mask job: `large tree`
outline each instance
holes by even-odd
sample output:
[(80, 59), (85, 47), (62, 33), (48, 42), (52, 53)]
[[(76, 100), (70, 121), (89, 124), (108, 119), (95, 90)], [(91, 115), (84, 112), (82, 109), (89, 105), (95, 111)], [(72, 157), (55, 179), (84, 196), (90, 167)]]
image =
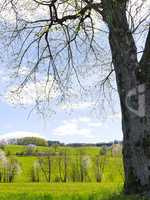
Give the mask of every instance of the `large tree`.
[[(97, 38), (101, 28), (102, 20), (107, 25), (108, 29), (109, 41), (112, 57), (112, 63), (110, 71), (101, 84), (107, 82), (113, 71), (115, 72), (118, 91), (119, 95), (122, 114), (122, 127), (124, 139), (123, 142), (123, 156), (125, 175), (125, 182), (124, 187), (126, 193), (142, 193), (150, 190), (150, 99), (150, 92), (149, 90), (150, 84), (150, 26), (149, 9), (144, 8), (144, 6), (150, 6), (148, 1), (110, 0), (28, 0), (24, 1), (20, 0), (4, 0), (1, 4), (2, 26), (6, 26), (6, 20), (10, 31), (4, 36), (8, 37), (8, 33), (12, 33), (10, 39), (12, 43), (22, 37), (21, 48), (17, 55), (19, 59), (19, 69), (27, 52), (30, 52), (36, 61), (32, 64), (32, 69), (26, 78), (22, 83), (20, 87), (22, 88), (35, 72), (39, 70), (39, 66), (43, 67), (44, 64), (47, 63), (47, 84), (51, 75), (59, 87), (60, 91), (64, 93), (65, 89), (68, 88), (69, 80), (69, 76), (72, 76), (72, 70), (75, 74), (78, 82), (82, 88), (78, 74), (78, 70), (75, 66), (74, 61), (77, 50), (81, 55), (79, 44), (87, 44), (89, 48), (83, 48), (87, 54), (87, 58), (90, 58), (89, 51), (93, 53), (91, 59), (99, 60), (99, 56), (98, 52), (100, 49), (99, 44), (101, 40)], [(142, 26), (144, 26), (145, 34), (145, 48), (138, 54), (134, 34), (143, 32)], [(12, 23), (11, 16), (7, 15), (12, 12), (15, 21)], [(138, 106), (136, 113), (133, 108)], [(61, 62), (65, 67), (60, 67)], [(5, 17), (5, 23), (2, 22)], [(60, 60), (63, 58), (66, 62)], [(51, 92), (51, 86), (48, 91)], [(104, 32), (108, 32), (105, 28)], [(14, 47), (16, 50), (16, 42)]]

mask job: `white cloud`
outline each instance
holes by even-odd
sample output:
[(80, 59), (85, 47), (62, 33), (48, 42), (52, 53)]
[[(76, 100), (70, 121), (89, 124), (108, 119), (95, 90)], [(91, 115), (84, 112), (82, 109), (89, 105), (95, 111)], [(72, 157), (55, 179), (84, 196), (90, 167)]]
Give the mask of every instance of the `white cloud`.
[(21, 67), (20, 67), (18, 71), (18, 75), (22, 76), (26, 76), (30, 73), (30, 69), (24, 66), (23, 66)]
[(36, 137), (45, 138), (38, 133), (30, 132), (18, 131), (16, 132), (12, 132), (4, 134), (2, 134), (0, 135), (0, 139), (6, 139), (7, 140), (8, 139), (15, 138), (30, 137)]
[(63, 123), (53, 130), (52, 135), (59, 140), (68, 141), (76, 141), (81, 142), (79, 141), (86, 142), (96, 142), (98, 137), (97, 134), (98, 130), (102, 125), (102, 123), (97, 120), (93, 119), (89, 117), (83, 116), (82, 118), (82, 116), (78, 118), (75, 118), (63, 121)]
[(77, 121), (73, 120), (75, 121), (69, 120), (71, 121), (64, 121), (62, 125), (61, 125), (55, 129), (54, 129), (53, 133), (55, 136), (59, 136), (61, 138), (66, 137), (70, 137), (74, 136), (78, 137), (80, 136), (85, 138), (83, 139), (93, 139), (94, 137), (91, 130), (87, 128), (81, 128)]
[(92, 128), (96, 128), (97, 126), (97, 128), (102, 126), (102, 122), (99, 121), (91, 118), (89, 117), (80, 117), (78, 120), (79, 123), (86, 123), (87, 126)]
[(78, 120), (81, 122), (86, 123), (90, 122), (91, 120), (91, 118), (87, 117), (80, 117)]
[(75, 103), (65, 104), (61, 105), (61, 108), (64, 110), (78, 110), (83, 109), (90, 108), (95, 104), (92, 102), (77, 102), (79, 103)]
[(4, 84), (9, 82), (10, 80), (10, 76), (9, 75), (10, 71), (8, 69), (6, 72), (6, 70), (2, 68), (1, 70), (0, 68), (0, 78), (1, 76), (0, 83), (2, 83), (4, 86)]
[(9, 89), (9, 90), (5, 96), (5, 99), (7, 103), (15, 105), (28, 105), (28, 106), (32, 105), (36, 103), (36, 101), (41, 102), (49, 101), (57, 97), (58, 97), (59, 93), (58, 87), (57, 87), (52, 78), (50, 78), (48, 83), (47, 86), (45, 81), (41, 81), (34, 83), (33, 82), (29, 83), (28, 83), (22, 88), (13, 87)]
[(119, 119), (120, 121), (121, 117), (121, 112), (116, 112), (116, 113), (109, 115), (108, 118), (113, 119)]
[(102, 126), (102, 123), (100, 122), (92, 122), (88, 124), (90, 127), (96, 127), (94, 128), (98, 127), (97, 128)]
[[(32, 1), (28, 0), (22, 0), (15, 2), (15, 8), (17, 13), (18, 11), (20, 17), (26, 20), (32, 20), (39, 19), (39, 15), (41, 19), (48, 15), (48, 10), (47, 6), (43, 7), (39, 6), (37, 8), (37, 4)], [(16, 19), (16, 13), (13, 11), (11, 3), (3, 3), (6, 1), (2, 0), (0, 2), (0, 8), (2, 8), (4, 4), (5, 5), (5, 9), (1, 9), (1, 14), (4, 19), (9, 22), (14, 23)]]

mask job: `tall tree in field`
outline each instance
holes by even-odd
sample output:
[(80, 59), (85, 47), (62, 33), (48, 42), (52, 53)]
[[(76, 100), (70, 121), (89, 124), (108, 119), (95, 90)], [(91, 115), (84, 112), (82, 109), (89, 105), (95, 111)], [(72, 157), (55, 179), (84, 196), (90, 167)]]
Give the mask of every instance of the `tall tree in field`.
[[(95, 60), (99, 60), (99, 46), (100, 40), (96, 40), (102, 26), (98, 27), (103, 20), (108, 28), (109, 41), (112, 57), (112, 68), (102, 83), (108, 81), (114, 70), (116, 76), (116, 80), (122, 113), (122, 127), (124, 139), (123, 144), (123, 155), (125, 175), (125, 182), (124, 186), (127, 193), (142, 193), (150, 190), (150, 87), (150, 17), (150, 7), (149, 0), (146, 1), (122, 0), (34, 0), (3, 0), (1, 4), (1, 26), (5, 28), (5, 32), (9, 29), (5, 36), (6, 38), (10, 36), (10, 43), (16, 42), (14, 48), (21, 43), (20, 49), (16, 55), (20, 58), (18, 65), (18, 70), (25, 64), (26, 56), (28, 52), (34, 61), (32, 68), (20, 86), (21, 90), (34, 74), (34, 80), (37, 79), (36, 75), (41, 69), (46, 70), (43, 66), (47, 66), (46, 94), (53, 92), (52, 87), (57, 84), (61, 92), (64, 92), (68, 85), (73, 72), (76, 76), (78, 83), (82, 87), (78, 74), (79, 69), (75, 66), (74, 58), (77, 51), (84, 54), (80, 49), (79, 44), (87, 44), (88, 48), (84, 48), (87, 58), (92, 51)], [(134, 34), (138, 31), (142, 31), (142, 25), (145, 25), (145, 46), (141, 54), (138, 54)], [(50, 87), (49, 82), (51, 78), (54, 78)], [(14, 22), (13, 23), (10, 14), (12, 13)], [(138, 107), (135, 113), (133, 108)], [(128, 102), (126, 97), (133, 97), (128, 99)], [(3, 21), (5, 18), (5, 24)]]

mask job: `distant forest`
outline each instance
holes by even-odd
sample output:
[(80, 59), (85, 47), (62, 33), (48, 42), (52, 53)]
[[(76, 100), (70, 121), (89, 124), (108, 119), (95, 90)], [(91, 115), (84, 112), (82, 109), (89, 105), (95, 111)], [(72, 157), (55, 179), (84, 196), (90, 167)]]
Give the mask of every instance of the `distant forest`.
[(69, 144), (62, 143), (58, 141), (54, 141), (48, 140), (38, 137), (24, 137), (22, 138), (14, 138), (5, 140), (1, 140), (0, 143), (0, 145), (3, 145), (7, 143), (7, 144), (24, 145), (29, 145), (33, 146), (31, 145), (40, 146), (52, 146), (56, 145), (61, 146), (80, 147), (89, 146), (93, 146), (100, 147), (105, 146), (109, 147), (113, 145), (114, 144), (122, 144), (122, 141), (115, 140), (115, 141), (110, 142), (106, 142), (94, 143), (96, 144), (92, 143), (67, 143)]

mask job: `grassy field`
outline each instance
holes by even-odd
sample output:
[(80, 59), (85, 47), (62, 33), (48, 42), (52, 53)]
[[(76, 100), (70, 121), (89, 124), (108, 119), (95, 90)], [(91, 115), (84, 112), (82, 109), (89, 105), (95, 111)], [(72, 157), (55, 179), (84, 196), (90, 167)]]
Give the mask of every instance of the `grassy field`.
[(122, 190), (122, 184), (110, 183), (103, 183), (99, 184), (93, 183), (73, 183), (75, 184), (70, 183), (48, 184), (44, 183), (44, 184), (23, 183), (23, 184), (14, 183), (12, 184), (0, 184), (0, 199), (3, 200), (58, 200), (110, 200), (142, 200), (142, 198), (137, 196), (127, 196), (123, 195)]
[[(117, 200), (141, 200), (141, 198), (130, 196), (124, 196), (122, 192), (123, 188), (123, 171), (122, 160), (121, 156), (111, 156), (108, 154), (103, 176), (102, 182), (98, 183), (93, 180), (92, 178), (90, 182), (79, 183), (79, 182), (74, 183), (70, 182), (64, 183), (53, 183), (55, 182), (49, 183), (44, 182), (36, 183), (32, 183), (30, 179), (30, 170), (33, 164), (37, 158), (34, 156), (18, 156), (16, 157), (20, 164), (21, 168), (20, 172), (15, 179), (14, 183), (0, 183), (0, 200), (58, 200)], [(72, 148), (68, 147), (67, 150), (72, 157), (82, 150), (83, 150), (86, 155), (94, 156), (98, 154), (101, 149), (96, 147), (80, 148)], [(9, 145), (4, 148), (6, 153), (10, 152), (13, 156), (20, 152), (25, 151), (26, 146)], [(38, 152), (46, 152), (50, 149), (46, 147), (38, 147)], [(64, 150), (64, 147), (57, 147), (57, 151)], [(54, 166), (56, 171), (57, 167), (58, 166)], [(91, 169), (91, 175), (93, 170)], [(51, 149), (52, 152), (54, 149)]]
[[(123, 166), (122, 165), (122, 161), (121, 157), (116, 157), (114, 158), (108, 157), (107, 163), (104, 169), (103, 182), (114, 182), (121, 183), (123, 179), (123, 174), (122, 170)], [(36, 159), (36, 157), (30, 156), (23, 156), (21, 157), (17, 157), (17, 159), (19, 162), (21, 166), (21, 170), (20, 174), (16, 177), (15, 182), (30, 182), (30, 171), (33, 164)], [(56, 174), (57, 172), (57, 165), (56, 167), (54, 162), (53, 164), (55, 166), (53, 167), (55, 172), (53, 173)], [(93, 169), (91, 169), (90, 172), (91, 177), (94, 177), (93, 171)], [(90, 181), (94, 181), (94, 178)]]
[[(95, 147), (65, 147), (61, 146), (51, 147), (37, 146), (39, 147), (36, 147), (37, 152), (45, 152), (52, 151), (52, 152), (56, 151), (60, 152), (58, 151), (62, 151), (66, 149), (67, 149), (68, 153), (71, 155), (73, 155), (81, 151), (82, 150), (88, 155), (95, 155), (99, 153), (100, 149), (101, 148)], [(13, 155), (17, 155), (15, 154), (18, 153), (24, 152), (27, 147), (26, 146), (18, 145), (8, 145), (5, 147), (5, 151), (8, 152)]]
[[(21, 172), (17, 176), (15, 179), (15, 183), (19, 182), (23, 183), (30, 182), (30, 177), (31, 169), (37, 159), (37, 157), (33, 156), (16, 156), (16, 154), (20, 154), (22, 152), (26, 151), (27, 146), (13, 145), (7, 145), (5, 148), (5, 152), (16, 157), (19, 162), (21, 167)], [(114, 182), (121, 183), (123, 179), (123, 172), (122, 159), (121, 155), (112, 157), (108, 151), (108, 154), (104, 170), (103, 178), (103, 182)], [(75, 155), (79, 154), (81, 151), (84, 152), (84, 155), (88, 155), (92, 159), (97, 155), (99, 154), (100, 150), (100, 148), (96, 147), (80, 147), (76, 148), (70, 147), (57, 147), (57, 150), (53, 147), (50, 148), (46, 147), (36, 147), (36, 151), (39, 152), (46, 152), (50, 151), (53, 152), (55, 151), (60, 152), (65, 150), (66, 148), (68, 155), (74, 159)], [(52, 168), (52, 172), (55, 176), (58, 172), (58, 167), (56, 162), (57, 158), (53, 158)], [(90, 182), (95, 182), (94, 180), (95, 178), (93, 166), (91, 164), (90, 168), (91, 168), (89, 171), (89, 175), (91, 178)], [(54, 177), (52, 177), (52, 178), (54, 182)]]

